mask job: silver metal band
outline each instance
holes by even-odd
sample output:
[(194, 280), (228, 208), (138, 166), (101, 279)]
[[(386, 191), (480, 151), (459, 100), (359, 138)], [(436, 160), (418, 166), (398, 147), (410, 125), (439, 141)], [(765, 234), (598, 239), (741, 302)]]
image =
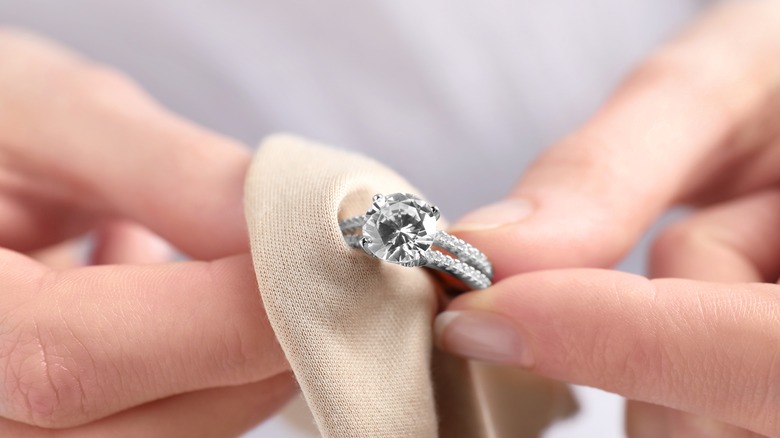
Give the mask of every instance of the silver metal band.
[(445, 272), (456, 277), (474, 289), (484, 289), (489, 287), (492, 283), (491, 279), (481, 271), (461, 260), (452, 257), (436, 250), (428, 250), (425, 255), (425, 261), (424, 266)]
[[(422, 266), (445, 272), (458, 278), (472, 288), (477, 289), (483, 289), (489, 287), (492, 283), (493, 270), (491, 264), (481, 251), (464, 241), (443, 231), (439, 230), (435, 233), (433, 246), (438, 247), (452, 254), (451, 256), (435, 249), (428, 249), (423, 255)], [(358, 233), (366, 221), (366, 216), (362, 215), (346, 219), (338, 223), (347, 243), (352, 247), (362, 248), (361, 237)]]
[(484, 254), (474, 246), (444, 231), (438, 231), (435, 236), (433, 245), (441, 248), (455, 255), (458, 259), (475, 268), (481, 272), (491, 280), (493, 276), (493, 270), (492, 265)]

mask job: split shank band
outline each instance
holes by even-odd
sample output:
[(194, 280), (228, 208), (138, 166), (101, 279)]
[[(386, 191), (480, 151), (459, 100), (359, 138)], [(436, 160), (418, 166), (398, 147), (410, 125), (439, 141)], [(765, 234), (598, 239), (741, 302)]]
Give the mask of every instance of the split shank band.
[[(353, 247), (362, 249), (368, 254), (384, 261), (410, 267), (422, 266), (445, 272), (459, 279), (472, 289), (484, 289), (491, 285), (493, 273), (492, 265), (483, 253), (463, 240), (437, 229), (436, 225), (440, 215), (438, 208), (413, 195), (406, 193), (395, 193), (387, 195), (378, 194), (373, 197), (371, 206), (365, 214), (342, 220), (339, 225), (346, 242)], [(443, 249), (447, 254), (433, 248)]]

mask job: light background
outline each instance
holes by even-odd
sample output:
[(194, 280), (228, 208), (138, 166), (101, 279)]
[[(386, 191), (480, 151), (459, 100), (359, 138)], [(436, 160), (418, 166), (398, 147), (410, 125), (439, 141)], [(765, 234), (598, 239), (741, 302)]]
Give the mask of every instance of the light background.
[[(709, 2), (698, 0), (370, 0), (218, 0), (66, 0), (0, 0), (0, 24), (25, 27), (48, 35), (85, 54), (128, 73), (168, 107), (190, 119), (252, 145), (270, 132), (289, 131), (370, 155), (398, 170), (453, 218), (473, 208), (501, 198), (537, 153), (586, 120), (627, 72), (655, 46), (681, 28)], [(623, 403), (618, 397), (588, 388), (574, 388), (581, 405), (580, 415), (551, 427), (545, 437), (621, 437)], [(311, 437), (293, 428), (282, 418), (274, 418), (246, 436), (253, 437)], [(619, 268), (637, 273), (643, 270), (647, 237)]]

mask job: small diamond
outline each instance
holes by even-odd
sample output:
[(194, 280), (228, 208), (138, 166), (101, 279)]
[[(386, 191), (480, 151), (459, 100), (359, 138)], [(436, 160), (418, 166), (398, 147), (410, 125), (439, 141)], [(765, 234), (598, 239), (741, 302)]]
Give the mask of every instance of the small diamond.
[(363, 236), (369, 240), (363, 249), (378, 258), (386, 261), (409, 266), (417, 266), (421, 261), (421, 255), (432, 246), (436, 232), (436, 215), (431, 205), (414, 195), (403, 193), (394, 193), (377, 199), (372, 208), (367, 214), (367, 218), (363, 228)]

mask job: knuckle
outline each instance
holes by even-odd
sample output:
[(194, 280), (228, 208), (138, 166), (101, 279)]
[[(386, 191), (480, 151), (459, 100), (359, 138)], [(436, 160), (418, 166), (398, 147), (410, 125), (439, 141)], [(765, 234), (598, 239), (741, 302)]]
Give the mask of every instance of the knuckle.
[(656, 50), (628, 76), (624, 87), (645, 90), (674, 97), (672, 106), (680, 108), (694, 108), (714, 123), (721, 123), (725, 135), (743, 119), (745, 115), (759, 110), (766, 104), (766, 95), (774, 86), (775, 81), (767, 75), (766, 71), (776, 71), (777, 65), (768, 65), (767, 57), (757, 50), (741, 50), (737, 44), (726, 44), (722, 42), (705, 42), (701, 36), (688, 36)]
[[(654, 297), (656, 293), (654, 284), (649, 280), (639, 277), (626, 277), (625, 280), (617, 280), (612, 286), (614, 296), (613, 310), (605, 312), (603, 320), (597, 322), (591, 341), (585, 350), (586, 354), (581, 366), (585, 368), (590, 375), (597, 376), (597, 386), (613, 390), (627, 396), (652, 395), (664, 378), (664, 372), (669, 369), (669, 357), (651, 322), (654, 312), (652, 300), (631, 301), (621, 297), (631, 290), (633, 294)], [(632, 315), (632, 321), (626, 321), (624, 315)]]
[(665, 259), (674, 254), (688, 254), (697, 252), (704, 246), (713, 243), (715, 238), (711, 229), (702, 225), (691, 219), (687, 219), (673, 224), (664, 229), (653, 243), (650, 253), (651, 261), (654, 262)]
[[(749, 411), (746, 416), (754, 420), (747, 421), (758, 425), (755, 429), (770, 436), (780, 433), (780, 416), (776, 413), (780, 412), (780, 366), (776, 366), (780, 361), (780, 352), (773, 353), (765, 380), (765, 385), (757, 390), (753, 392), (759, 398), (749, 405), (755, 407)], [(780, 339), (780, 328), (776, 335)]]
[(78, 350), (79, 342), (69, 334), (67, 329), (43, 318), (31, 318), (15, 325), (13, 329), (0, 335), (0, 368), (5, 370), (4, 379), (0, 388), (0, 395), (6, 399), (7, 417), (40, 427), (59, 428), (80, 424), (89, 420), (90, 403), (94, 404), (103, 392), (94, 382), (94, 363)]
[(17, 90), (9, 90), (37, 108), (59, 108), (68, 110), (81, 109), (80, 104), (103, 99), (113, 93), (121, 95), (130, 91), (137, 93), (139, 87), (125, 74), (110, 66), (91, 61), (64, 47), (33, 34), (13, 29), (5, 28), (0, 31), (0, 56), (14, 60), (1, 73), (10, 81), (22, 81), (30, 85)]
[(25, 29), (6, 24), (0, 24), (0, 49), (8, 47), (13, 47), (35, 38), (33, 34)]
[(142, 95), (140, 88), (129, 76), (112, 67), (83, 60), (57, 66), (59, 80), (56, 84), (50, 81), (48, 86), (58, 88), (61, 101), (68, 105), (60, 105), (59, 108), (74, 108), (81, 114), (94, 117), (99, 117), (112, 114), (126, 105), (132, 105), (136, 96)]
[(246, 327), (256, 325), (247, 319), (243, 321), (237, 321), (224, 327), (213, 359), (222, 366), (222, 375), (227, 377), (235, 383), (242, 383), (264, 379), (287, 369), (287, 362), (271, 331), (259, 330), (246, 330)]
[(687, 237), (688, 232), (687, 227), (682, 227), (679, 222), (666, 227), (653, 241), (650, 250), (650, 255), (651, 263), (659, 259), (664, 259), (667, 255), (672, 254), (678, 250), (679, 243)]
[(630, 397), (643, 396), (656, 387), (661, 377), (660, 370), (666, 362), (665, 352), (659, 348), (658, 333), (652, 325), (654, 285), (647, 278), (631, 275), (610, 276), (611, 283), (600, 283), (598, 294), (599, 309), (597, 318), (584, 318), (576, 321), (576, 329), (571, 320), (555, 322), (547, 326), (542, 334), (545, 344), (554, 346), (554, 354), (544, 355), (540, 365), (554, 377), (565, 376), (575, 381)]
[(76, 115), (80, 120), (104, 120), (122, 110), (127, 106), (132, 107), (143, 94), (133, 80), (115, 69), (89, 61), (66, 49), (34, 35), (4, 27), (0, 33), (0, 59), (12, 60), (0, 69), (0, 82), (25, 83), (25, 87), (13, 87), (1, 90), (0, 97), (4, 104), (0, 106), (0, 130), (4, 133), (5, 141), (20, 146), (46, 137), (52, 133), (25, 128), (38, 120), (72, 120)]
[(124, 97), (128, 94), (136, 94), (140, 93), (140, 88), (132, 78), (123, 72), (113, 67), (104, 64), (90, 63), (83, 63), (78, 70), (75, 80), (78, 82), (78, 89), (85, 96), (90, 97), (98, 101), (107, 98), (116, 107), (116, 97)]
[[(623, 85), (625, 89), (650, 90), (654, 93), (664, 93), (675, 96), (676, 105), (694, 105), (705, 101), (707, 106), (717, 103), (723, 96), (719, 91), (727, 82), (707, 68), (708, 64), (716, 63), (721, 64), (716, 60), (721, 56), (718, 52), (712, 53), (698, 50), (692, 55), (690, 44), (683, 41), (677, 41), (657, 49), (646, 58), (628, 76)], [(727, 74), (721, 69), (718, 74)], [(730, 68), (737, 68), (733, 66), (723, 66)], [(737, 73), (730, 73), (732, 76)]]
[(0, 45), (9, 43), (14, 40), (17, 36), (18, 30), (12, 27), (5, 25), (0, 25)]
[[(250, 290), (254, 293), (241, 294), (241, 301), (224, 301), (220, 303), (228, 306), (220, 309), (218, 313), (231, 314), (235, 317), (226, 322), (218, 332), (211, 330), (203, 333), (202, 337), (208, 340), (207, 345), (215, 345), (212, 356), (221, 366), (222, 377), (227, 376), (231, 383), (241, 383), (265, 379), (288, 369), (287, 361), (273, 331), (268, 324), (265, 311), (258, 297), (257, 284), (251, 276), (238, 275), (231, 269), (220, 263), (210, 262), (207, 265), (211, 283), (218, 287), (225, 287), (228, 283), (231, 290)], [(234, 310), (239, 307), (243, 310), (240, 313)], [(218, 334), (218, 340), (213, 337)]]
[(679, 73), (683, 73), (684, 64), (680, 63), (673, 54), (672, 50), (668, 48), (662, 48), (657, 50), (649, 56), (636, 68), (630, 73), (626, 80), (627, 86), (653, 84), (664, 81), (668, 81)]
[[(717, 75), (707, 68), (709, 64), (723, 64), (720, 59), (727, 55), (722, 49), (712, 49), (708, 51), (696, 50), (696, 56), (692, 56), (694, 49), (691, 42), (685, 41), (677, 41), (657, 49), (646, 58), (632, 73), (628, 78), (628, 83), (644, 85), (649, 84), (657, 85), (664, 84), (686, 90), (685, 94), (701, 93), (702, 97), (696, 94), (697, 98), (710, 97), (714, 87), (722, 86), (724, 81), (720, 78), (732, 76), (738, 72), (727, 73), (722, 69), (718, 70)], [(735, 69), (740, 66), (730, 66)], [(730, 68), (724, 64), (723, 68)]]
[(116, 124), (132, 119), (143, 113), (150, 107), (151, 99), (137, 82), (126, 74), (111, 66), (84, 61), (72, 66), (67, 74), (68, 78), (67, 83), (68, 95), (63, 98), (68, 100), (68, 107), (75, 108), (87, 120)]
[(250, 372), (257, 361), (258, 349), (251, 346), (256, 344), (250, 339), (246, 339), (246, 335), (237, 328), (234, 330), (227, 330), (224, 335), (219, 345), (221, 350), (216, 353), (215, 360), (222, 364), (224, 375), (233, 376), (240, 380)]

